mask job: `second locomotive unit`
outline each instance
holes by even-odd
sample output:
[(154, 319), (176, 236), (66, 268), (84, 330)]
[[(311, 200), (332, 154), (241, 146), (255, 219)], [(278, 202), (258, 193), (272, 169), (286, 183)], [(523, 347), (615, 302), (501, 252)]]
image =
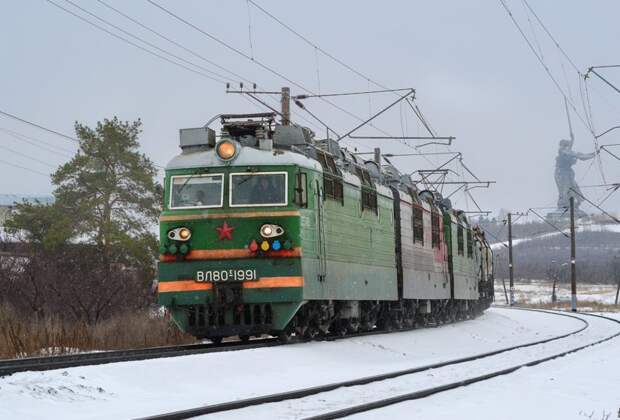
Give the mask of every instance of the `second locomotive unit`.
[(164, 208), (160, 218), (161, 248), (159, 267), (159, 302), (168, 308), (179, 328), (198, 337), (220, 341), (223, 337), (236, 335), (243, 339), (267, 333), (286, 339), (293, 334), (312, 337), (318, 334), (344, 334), (361, 330), (402, 328), (474, 317), (489, 306), (493, 298), (493, 260), (490, 248), (481, 231), (472, 227), (463, 212), (454, 209), (434, 191), (418, 191), (414, 183), (390, 164), (381, 165), (374, 161), (364, 162), (330, 139), (316, 140), (310, 130), (287, 122), (277, 124), (273, 113), (220, 116), (221, 133), (205, 128), (181, 130), (181, 152), (166, 167)]

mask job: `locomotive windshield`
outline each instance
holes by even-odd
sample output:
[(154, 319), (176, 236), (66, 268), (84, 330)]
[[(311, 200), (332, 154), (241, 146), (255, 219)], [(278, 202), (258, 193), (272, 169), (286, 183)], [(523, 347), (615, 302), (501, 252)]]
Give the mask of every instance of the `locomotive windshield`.
[(287, 174), (284, 172), (273, 173), (256, 173), (230, 174), (230, 207), (245, 206), (280, 206), (287, 205)]
[(221, 207), (223, 203), (223, 174), (216, 175), (202, 175), (172, 176), (171, 183), (170, 208), (173, 209)]

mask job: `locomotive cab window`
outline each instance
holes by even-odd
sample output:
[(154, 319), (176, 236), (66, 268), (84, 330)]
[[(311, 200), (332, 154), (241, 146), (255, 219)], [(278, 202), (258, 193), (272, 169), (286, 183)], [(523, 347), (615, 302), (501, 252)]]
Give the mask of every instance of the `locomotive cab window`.
[(317, 157), (323, 169), (323, 181), (324, 199), (329, 198), (338, 201), (342, 204), (344, 204), (343, 193), (343, 183), (340, 172), (335, 163), (333, 156), (325, 153), (321, 151), (317, 151)]
[(458, 255), (464, 255), (464, 231), (463, 226), (459, 225), (457, 225), (457, 239)]
[(468, 228), (467, 233), (467, 253), (468, 257), (473, 258), (473, 241), (471, 229), (470, 231)]
[(287, 172), (265, 172), (261, 173), (231, 173), (229, 187), (230, 191), (229, 198), (229, 206), (234, 207), (285, 206), (288, 204), (287, 195)]
[(170, 182), (170, 192), (169, 209), (208, 208), (221, 207), (223, 204), (223, 174), (216, 174), (214, 175), (194, 175), (172, 176)]
[(423, 215), (423, 211), (422, 207), (415, 205), (412, 207), (413, 213), (413, 219), (412, 223), (413, 227), (413, 237), (414, 243), (419, 243), (424, 245), (424, 234)]

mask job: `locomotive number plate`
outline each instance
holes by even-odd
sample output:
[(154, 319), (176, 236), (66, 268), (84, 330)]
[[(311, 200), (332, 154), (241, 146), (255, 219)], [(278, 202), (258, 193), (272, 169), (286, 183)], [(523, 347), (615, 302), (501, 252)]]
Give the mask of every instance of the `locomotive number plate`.
[(230, 269), (228, 270), (219, 270), (197, 271), (196, 274), (196, 282), (225, 282), (248, 281), (253, 281), (258, 280), (256, 270), (250, 269), (242, 270), (244, 269)]

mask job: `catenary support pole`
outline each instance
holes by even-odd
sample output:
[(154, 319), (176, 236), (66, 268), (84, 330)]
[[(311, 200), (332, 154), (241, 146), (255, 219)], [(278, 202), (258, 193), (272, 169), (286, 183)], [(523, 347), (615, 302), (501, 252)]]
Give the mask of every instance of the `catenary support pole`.
[(374, 159), (375, 163), (381, 167), (381, 152), (380, 148), (374, 148)]
[(508, 244), (509, 250), (508, 248), (509, 256), (509, 276), (510, 284), (509, 282), (510, 302), (510, 306), (514, 306), (514, 276), (513, 257), (512, 234), (512, 214), (508, 213), (507, 217), (508, 229)]
[(571, 306), (571, 311), (576, 313), (577, 309), (577, 297), (576, 274), (576, 248), (575, 231), (574, 208), (574, 196), (569, 197), (570, 209), (570, 220), (571, 242)]

